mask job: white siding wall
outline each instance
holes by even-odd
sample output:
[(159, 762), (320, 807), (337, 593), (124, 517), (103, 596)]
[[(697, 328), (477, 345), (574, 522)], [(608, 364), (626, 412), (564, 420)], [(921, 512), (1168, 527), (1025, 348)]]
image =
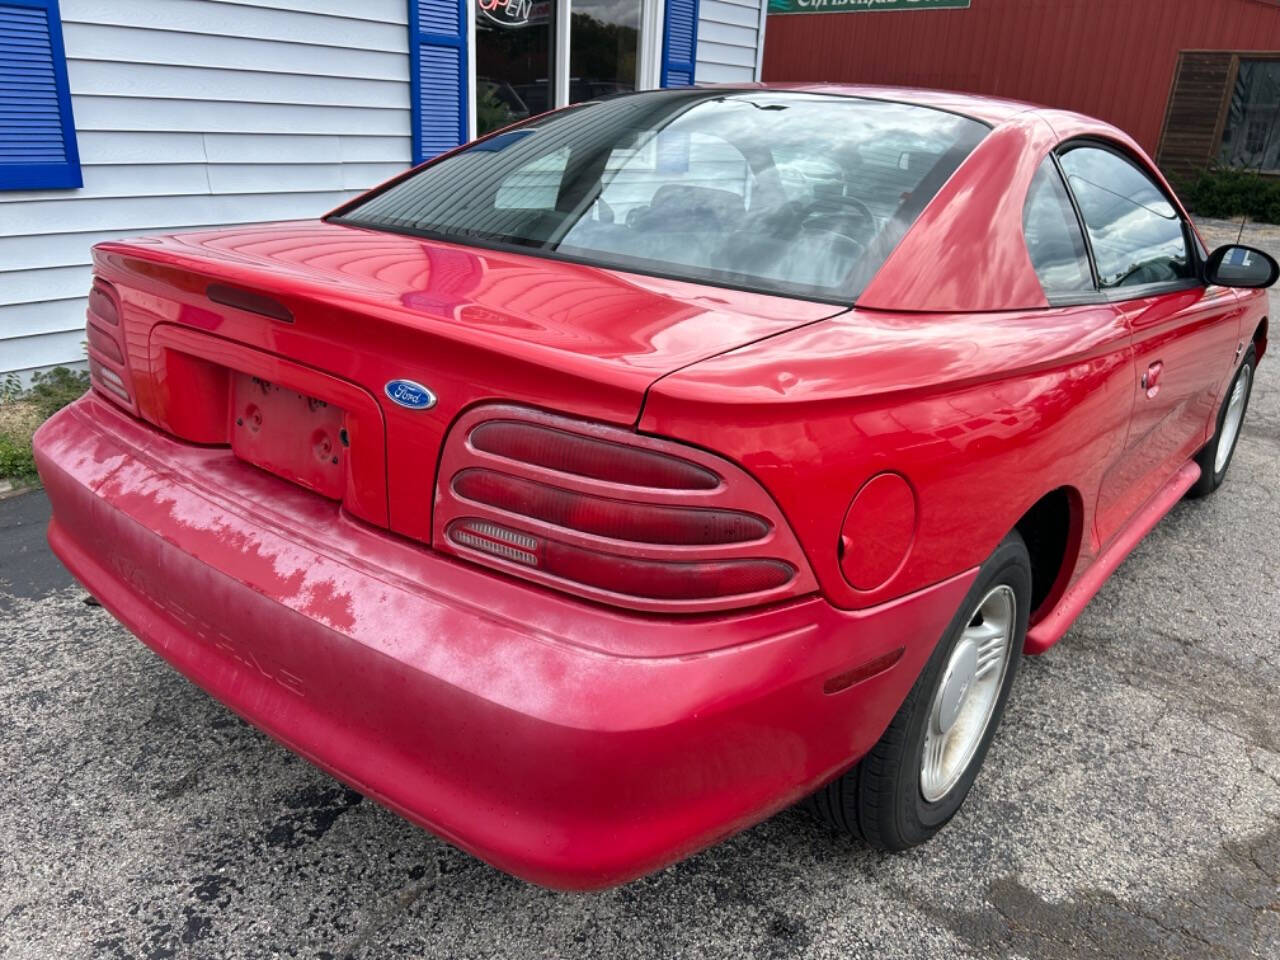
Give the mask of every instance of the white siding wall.
[(84, 297), (90, 280), (89, 247), (98, 240), (198, 227), (316, 216), (409, 165), (411, 159), (407, 0), (61, 0), (65, 46), (84, 182), (81, 190), (0, 192), (0, 371), (28, 370), (83, 360)]
[(699, 0), (699, 15), (695, 80), (700, 83), (751, 82), (759, 79), (759, 52), (763, 49), (764, 31), (763, 13), (768, 0)]

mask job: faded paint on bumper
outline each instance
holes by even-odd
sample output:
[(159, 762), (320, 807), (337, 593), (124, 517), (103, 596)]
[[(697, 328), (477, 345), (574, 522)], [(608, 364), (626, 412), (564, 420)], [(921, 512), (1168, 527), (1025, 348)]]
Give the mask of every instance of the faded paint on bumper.
[[(784, 807), (846, 768), (878, 739), (973, 580), (973, 571), (893, 603), (860, 612), (839, 611), (818, 597), (732, 616), (680, 621), (632, 615), (589, 605), (454, 561), (343, 515), (335, 504), (239, 462), (226, 451), (181, 444), (90, 395), (55, 416), (36, 434), (37, 461), (54, 509), (49, 542), (68, 568), (126, 626), (188, 678), (289, 747), (403, 815), (502, 869), (541, 884), (586, 889), (620, 883), (681, 858)], [(897, 666), (836, 696), (822, 693), (825, 679), (900, 646), (907, 652)]]

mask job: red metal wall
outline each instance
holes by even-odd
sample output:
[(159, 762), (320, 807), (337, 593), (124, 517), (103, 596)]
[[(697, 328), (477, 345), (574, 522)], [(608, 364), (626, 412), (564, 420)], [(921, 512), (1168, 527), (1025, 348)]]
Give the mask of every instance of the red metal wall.
[(903, 84), (995, 94), (1083, 112), (1118, 125), (1154, 153), (1159, 140), (1179, 50), (1240, 50), (1280, 52), (1280, 6), (1273, 0), (973, 0), (970, 9), (779, 15), (768, 16), (763, 71), (765, 80), (830, 81)]

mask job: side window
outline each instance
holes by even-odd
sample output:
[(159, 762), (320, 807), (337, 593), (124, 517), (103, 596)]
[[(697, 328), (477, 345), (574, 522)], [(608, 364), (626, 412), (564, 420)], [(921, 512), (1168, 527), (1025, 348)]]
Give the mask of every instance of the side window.
[(1048, 297), (1060, 296), (1093, 292), (1094, 286), (1083, 236), (1068, 194), (1052, 158), (1046, 158), (1035, 175), (1029, 189), (1023, 215), (1023, 229), (1030, 259)]
[(1107, 149), (1085, 146), (1070, 149), (1061, 156), (1061, 162), (1086, 224), (1102, 288), (1118, 288), (1192, 278), (1194, 272), (1182, 221), (1159, 187), (1132, 163)]

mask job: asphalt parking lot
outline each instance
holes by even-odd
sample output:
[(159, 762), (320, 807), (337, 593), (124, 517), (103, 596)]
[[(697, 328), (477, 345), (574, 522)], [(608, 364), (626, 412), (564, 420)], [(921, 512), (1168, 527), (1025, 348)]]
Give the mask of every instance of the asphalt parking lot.
[[(523, 884), (432, 838), (297, 759), (181, 678), (84, 597), (43, 545), (47, 504), (39, 492), (0, 501), (0, 748), (0, 955), (7, 957), (787, 957), (1280, 958), (1280, 360), (1262, 364), (1232, 474), (1214, 498), (1178, 506), (1128, 560), (1056, 649), (1026, 662), (1000, 735), (969, 800), (953, 824), (929, 845), (905, 855), (882, 855), (832, 833), (801, 811), (790, 810), (684, 863), (620, 889), (592, 895), (563, 895)], [(1274, 230), (1245, 235), (1280, 251)]]

